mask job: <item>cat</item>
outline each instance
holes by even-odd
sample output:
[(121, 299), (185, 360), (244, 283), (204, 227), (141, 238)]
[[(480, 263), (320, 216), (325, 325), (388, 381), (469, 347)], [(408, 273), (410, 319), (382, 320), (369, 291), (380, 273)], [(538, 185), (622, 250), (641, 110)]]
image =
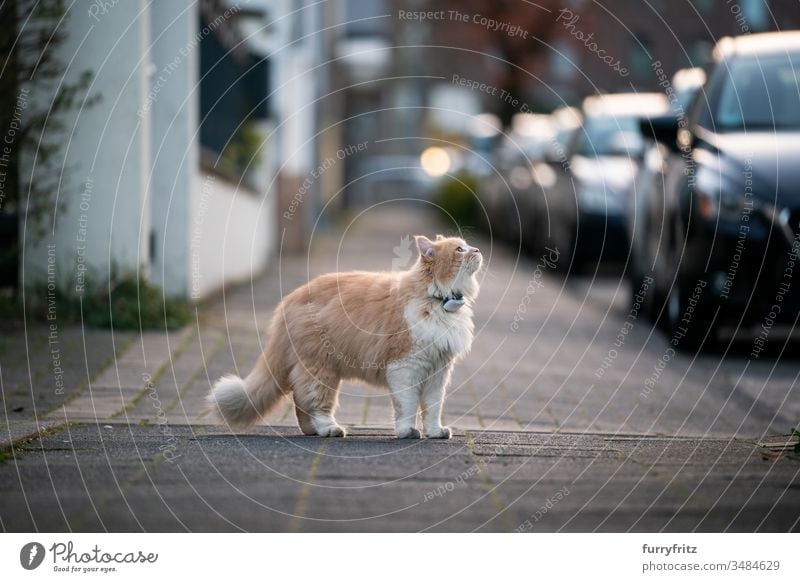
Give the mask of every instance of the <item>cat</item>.
[(303, 434), (342, 438), (346, 431), (334, 419), (341, 380), (358, 380), (389, 388), (395, 415), (396, 438), (422, 438), (417, 426), (417, 413), (421, 408), (423, 431), (427, 438), (449, 439), (453, 432), (441, 423), (445, 393), (455, 362), (469, 351), (473, 338), (472, 305), (480, 289), (476, 274), (482, 265), (482, 252), (460, 238), (437, 236), (435, 241), (415, 235), (418, 258), (408, 271), (335, 273), (319, 276), (286, 296), (276, 308), (269, 328), (266, 346), (251, 372), (243, 379), (231, 374), (218, 379), (207, 401), (219, 420), (234, 428), (248, 428), (266, 415), (292, 391), (298, 424)]

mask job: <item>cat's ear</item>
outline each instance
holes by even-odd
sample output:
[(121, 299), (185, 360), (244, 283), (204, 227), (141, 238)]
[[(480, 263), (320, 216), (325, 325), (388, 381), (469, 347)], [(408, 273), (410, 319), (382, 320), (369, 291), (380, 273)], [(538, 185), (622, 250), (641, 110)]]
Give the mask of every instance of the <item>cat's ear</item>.
[(436, 237), (436, 241), (438, 242), (443, 240), (446, 238), (443, 235), (439, 234), (437, 234)]
[(434, 254), (433, 242), (426, 237), (421, 235), (416, 235), (415, 240), (421, 257), (429, 260), (433, 258)]

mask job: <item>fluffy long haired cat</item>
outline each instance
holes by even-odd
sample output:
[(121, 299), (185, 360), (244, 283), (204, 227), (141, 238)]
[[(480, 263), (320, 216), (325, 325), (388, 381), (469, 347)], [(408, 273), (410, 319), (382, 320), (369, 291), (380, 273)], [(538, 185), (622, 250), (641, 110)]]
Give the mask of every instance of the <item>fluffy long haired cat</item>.
[(265, 350), (247, 377), (223, 376), (215, 385), (207, 400), (222, 421), (235, 428), (245, 428), (259, 421), (292, 391), (298, 423), (303, 434), (327, 437), (345, 436), (345, 431), (334, 419), (341, 380), (355, 379), (389, 388), (394, 407), (397, 438), (420, 438), (416, 415), (421, 408), (424, 434), (430, 438), (451, 438), (450, 428), (441, 425), (442, 405), (455, 361), (469, 351), (473, 337), (472, 306), (479, 288), (476, 274), (482, 264), (481, 252), (461, 239), (438, 236), (435, 241), (416, 235), (419, 258), (409, 270), (400, 272), (356, 272), (325, 274), (287, 295), (276, 309), (270, 326)]

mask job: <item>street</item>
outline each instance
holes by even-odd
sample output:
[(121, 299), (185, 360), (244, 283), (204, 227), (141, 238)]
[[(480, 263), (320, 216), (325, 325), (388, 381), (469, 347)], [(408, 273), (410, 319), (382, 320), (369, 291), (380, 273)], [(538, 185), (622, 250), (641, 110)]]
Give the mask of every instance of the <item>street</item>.
[[(113, 334), (93, 331), (88, 345), (80, 330), (70, 330), (65, 367), (86, 385), (62, 399), (45, 399), (52, 410), (38, 413), (39, 424), (50, 428), (37, 438), (33, 418), (6, 408), (7, 435), (18, 435), (0, 466), (2, 528), (9, 531), (682, 531), (797, 531), (800, 526), (797, 457), (779, 455), (799, 417), (797, 343), (775, 337), (762, 357), (749, 360), (749, 345), (691, 357), (672, 349), (670, 340), (632, 312), (628, 284), (618, 273), (563, 281), (552, 268), (562, 258), (557, 248), (540, 257), (527, 258), (471, 233), (462, 233), (487, 259), (475, 312), (476, 335), (470, 355), (456, 366), (444, 414), (455, 435), (451, 441), (398, 441), (391, 438), (391, 405), (386, 391), (355, 384), (344, 384), (337, 419), (350, 430), (346, 439), (301, 437), (288, 401), (261, 427), (236, 435), (212, 423), (202, 402), (212, 383), (225, 372), (247, 373), (264, 343), (263, 331), (278, 300), (310, 277), (328, 271), (405, 269), (417, 257), (410, 234), (457, 233), (412, 202), (390, 202), (371, 207), (313, 238), (308, 256), (281, 256), (266, 274), (205, 302), (190, 325), (172, 333)], [(12, 379), (3, 367), (4, 393), (11, 396), (32, 377), (48, 393), (50, 361), (29, 352), (30, 374)], [(2, 341), (3, 352), (24, 347), (13, 334)]]

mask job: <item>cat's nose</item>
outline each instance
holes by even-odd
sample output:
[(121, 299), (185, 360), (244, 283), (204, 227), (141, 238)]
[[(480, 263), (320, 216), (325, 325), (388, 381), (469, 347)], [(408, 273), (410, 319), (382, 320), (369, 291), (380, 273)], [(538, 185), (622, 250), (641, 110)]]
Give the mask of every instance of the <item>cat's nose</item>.
[(473, 247), (471, 251), (471, 254), (480, 254), (481, 252), (479, 248), (475, 247)]

